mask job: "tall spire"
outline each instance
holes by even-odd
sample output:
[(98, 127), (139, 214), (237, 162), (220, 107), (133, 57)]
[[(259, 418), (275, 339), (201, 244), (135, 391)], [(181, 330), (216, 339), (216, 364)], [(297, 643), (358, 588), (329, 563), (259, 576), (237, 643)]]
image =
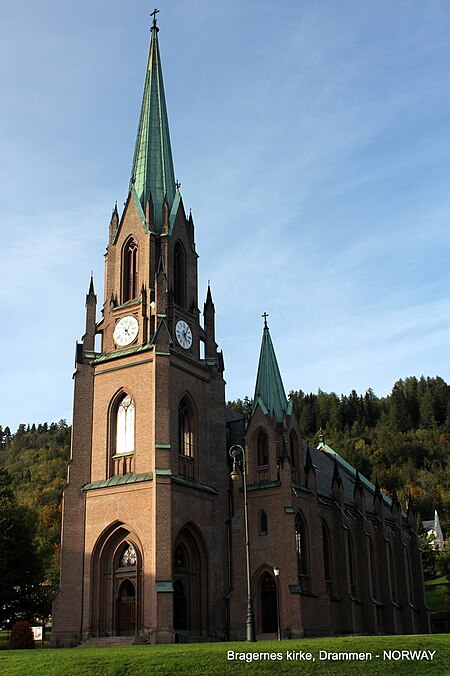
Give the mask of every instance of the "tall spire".
[(158, 28), (156, 24), (156, 10), (152, 13), (153, 21), (147, 68), (139, 124), (132, 167), (130, 189), (135, 192), (145, 214), (146, 204), (151, 197), (153, 202), (155, 224), (157, 232), (161, 231), (163, 202), (167, 201), (170, 213), (175, 195), (175, 181), (168, 122), (158, 41)]
[(290, 414), (292, 406), (288, 401), (286, 396), (279, 369), (267, 322), (267, 314), (263, 313), (264, 325), (256, 383), (254, 399), (254, 407), (258, 402), (262, 404), (269, 414), (274, 413), (277, 421), (281, 422), (284, 414)]

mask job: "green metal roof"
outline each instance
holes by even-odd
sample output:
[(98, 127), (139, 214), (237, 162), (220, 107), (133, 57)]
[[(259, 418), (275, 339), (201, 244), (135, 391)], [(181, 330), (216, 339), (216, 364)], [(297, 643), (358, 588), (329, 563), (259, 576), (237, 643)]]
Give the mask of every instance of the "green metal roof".
[(144, 212), (146, 203), (151, 197), (154, 205), (156, 231), (160, 233), (162, 222), (162, 208), (165, 198), (171, 211), (175, 195), (175, 180), (163, 83), (158, 41), (158, 28), (154, 25), (151, 32), (151, 41), (138, 130), (132, 167), (131, 188), (135, 191)]
[(258, 403), (264, 411), (270, 414), (274, 413), (277, 421), (281, 422), (284, 414), (290, 414), (292, 409), (292, 404), (288, 400), (286, 396), (268, 326), (265, 321), (263, 333), (254, 398), (254, 409)]
[(153, 481), (153, 472), (146, 472), (148, 473), (134, 474), (116, 475), (108, 479), (94, 481), (83, 486), (81, 490), (85, 491), (119, 485), (138, 483), (146, 481)]

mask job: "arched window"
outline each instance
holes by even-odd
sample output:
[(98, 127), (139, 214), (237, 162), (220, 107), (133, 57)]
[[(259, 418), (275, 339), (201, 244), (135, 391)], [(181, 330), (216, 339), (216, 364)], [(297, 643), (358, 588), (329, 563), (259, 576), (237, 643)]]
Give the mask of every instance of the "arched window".
[(113, 463), (112, 472), (114, 475), (131, 473), (133, 467), (132, 458), (135, 448), (135, 407), (133, 399), (127, 394), (123, 394), (115, 404), (112, 414), (111, 434), (112, 459)]
[(175, 245), (174, 250), (174, 264), (173, 268), (174, 272), (174, 282), (173, 286), (174, 296), (174, 303), (182, 307), (186, 307), (186, 261), (185, 252), (182, 244), (178, 241)]
[(326, 524), (322, 521), (322, 534), (323, 546), (324, 568), (324, 573), (327, 591), (330, 597), (333, 592), (332, 586), (333, 586), (332, 566), (331, 549), (331, 544), (329, 532)]
[(414, 606), (415, 602), (414, 583), (413, 577), (410, 557), (408, 552), (406, 548), (404, 550), (404, 563), (406, 571), (407, 592), (408, 596), (408, 601)]
[(376, 571), (375, 564), (375, 558), (374, 549), (372, 541), (370, 537), (368, 537), (368, 551), (369, 573), (370, 593), (372, 598), (375, 599), (377, 598)]
[(116, 454), (124, 454), (134, 452), (134, 434), (135, 412), (135, 408), (133, 400), (129, 395), (125, 395), (120, 402), (117, 409), (116, 430)]
[(195, 446), (195, 423), (192, 408), (188, 399), (185, 396), (180, 403), (179, 408), (179, 454), (192, 458), (194, 456)]
[(388, 541), (386, 544), (389, 570), (389, 579), (391, 596), (391, 600), (395, 602), (396, 598), (396, 592), (395, 575), (394, 562), (391, 545)]
[(258, 469), (262, 468), (266, 468), (268, 465), (268, 438), (264, 431), (260, 430), (257, 437), (257, 465)]
[(119, 567), (135, 567), (136, 565), (137, 557), (135, 548), (131, 544), (127, 544), (123, 550), (119, 558)]
[(268, 533), (268, 521), (266, 511), (262, 510), (259, 515), (259, 535), (267, 535)]
[(309, 563), (308, 540), (306, 525), (300, 512), (297, 512), (295, 523), (295, 537), (297, 558), (298, 576), (301, 589), (305, 591), (310, 590), (310, 576)]
[(138, 246), (136, 241), (132, 238), (126, 242), (123, 252), (122, 269), (122, 301), (124, 302), (136, 298), (138, 294)]
[(351, 536), (348, 530), (347, 533), (347, 546), (348, 568), (348, 580), (349, 594), (354, 597), (356, 596), (356, 587), (355, 568), (354, 555), (353, 544)]
[(293, 472), (295, 478), (299, 469), (299, 450), (298, 437), (295, 431), (293, 429), (289, 436), (289, 450), (291, 466)]

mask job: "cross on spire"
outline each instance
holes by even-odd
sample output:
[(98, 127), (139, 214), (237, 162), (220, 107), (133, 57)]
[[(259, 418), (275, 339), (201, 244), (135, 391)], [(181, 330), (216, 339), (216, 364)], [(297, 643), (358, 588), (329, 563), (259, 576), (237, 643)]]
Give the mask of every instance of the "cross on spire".
[(154, 11), (149, 15), (153, 17), (152, 31), (153, 29), (157, 29), (157, 12), (158, 14), (160, 10), (158, 9), (154, 9)]
[(262, 316), (264, 320), (264, 328), (267, 328), (268, 324), (267, 326), (267, 317), (269, 316), (268, 313), (264, 312)]

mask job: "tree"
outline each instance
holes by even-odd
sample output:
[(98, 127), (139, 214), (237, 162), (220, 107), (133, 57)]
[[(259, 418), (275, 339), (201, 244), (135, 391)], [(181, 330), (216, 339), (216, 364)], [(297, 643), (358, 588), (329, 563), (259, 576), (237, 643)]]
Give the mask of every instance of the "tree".
[(18, 621), (12, 627), (9, 644), (12, 649), (30, 649), (35, 648), (35, 644), (31, 624), (26, 621)]
[(433, 547), (425, 532), (421, 529), (419, 532), (419, 544), (422, 555), (422, 561), (424, 577), (425, 580), (430, 580), (436, 577), (438, 558), (438, 552)]
[(48, 608), (48, 603), (42, 583), (44, 578), (44, 573), (41, 559), (34, 541), (35, 518), (31, 511), (22, 506), (18, 505), (11, 486), (11, 479), (5, 469), (0, 469), (0, 587), (2, 595), (2, 602), (0, 606), (0, 625), (9, 624), (20, 619), (32, 619), (37, 615), (41, 615), (44, 608)]

